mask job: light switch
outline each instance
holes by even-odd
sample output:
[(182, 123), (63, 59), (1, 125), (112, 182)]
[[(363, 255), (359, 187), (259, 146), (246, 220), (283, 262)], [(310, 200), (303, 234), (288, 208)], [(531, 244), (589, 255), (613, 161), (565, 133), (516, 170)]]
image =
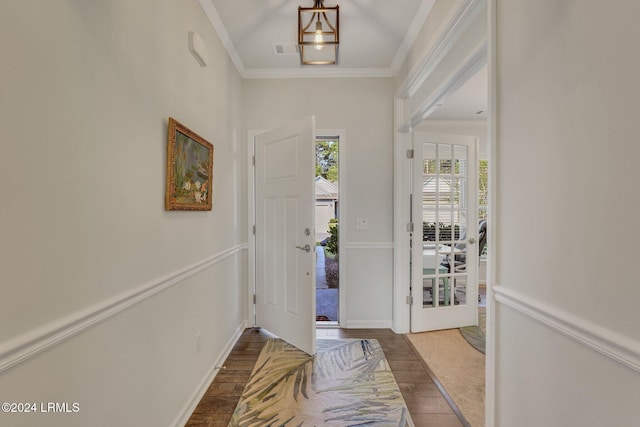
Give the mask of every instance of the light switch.
[(356, 229), (361, 230), (367, 230), (368, 228), (368, 218), (357, 218)]

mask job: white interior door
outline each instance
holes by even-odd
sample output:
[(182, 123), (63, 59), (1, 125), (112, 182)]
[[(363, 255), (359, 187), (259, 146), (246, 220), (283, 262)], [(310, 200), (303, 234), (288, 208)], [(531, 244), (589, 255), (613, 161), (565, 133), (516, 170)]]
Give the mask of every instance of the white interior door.
[(479, 261), (478, 245), (477, 196), (477, 141), (476, 137), (415, 132), (413, 136), (414, 157), (413, 162), (412, 221), (414, 225), (412, 236), (412, 282), (411, 331), (415, 332), (454, 328), (477, 324), (478, 284), (477, 274)]
[(310, 117), (255, 137), (255, 169), (256, 259), (255, 281), (256, 285), (256, 324), (262, 327), (309, 354), (315, 354), (315, 232), (314, 228), (315, 206), (314, 190), (315, 162), (315, 117)]

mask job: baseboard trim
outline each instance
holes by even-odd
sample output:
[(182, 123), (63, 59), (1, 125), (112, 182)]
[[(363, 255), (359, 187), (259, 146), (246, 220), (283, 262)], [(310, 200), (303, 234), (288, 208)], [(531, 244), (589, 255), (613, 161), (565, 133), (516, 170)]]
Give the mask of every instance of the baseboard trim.
[(173, 425), (177, 427), (184, 426), (187, 422), (216, 376), (222, 367), (225, 361), (234, 347), (236, 343), (245, 330), (245, 325), (243, 321), (241, 324), (227, 343), (222, 353), (211, 367), (194, 392), (194, 393), (182, 412)]
[(345, 249), (393, 249), (394, 247), (393, 242), (351, 242), (344, 244)]
[(340, 322), (341, 326), (347, 329), (391, 329), (392, 325), (392, 320), (356, 320), (354, 321)]
[(0, 374), (59, 344), (85, 330), (114, 316), (132, 306), (139, 303), (232, 256), (247, 248), (247, 243), (237, 245), (163, 277), (152, 280), (124, 293), (108, 299), (89, 307), (26, 332), (4, 342), (0, 343)]
[(640, 373), (640, 342), (594, 323), (586, 319), (576, 316), (513, 290), (498, 286), (491, 287), (495, 300), (541, 323), (628, 368)]

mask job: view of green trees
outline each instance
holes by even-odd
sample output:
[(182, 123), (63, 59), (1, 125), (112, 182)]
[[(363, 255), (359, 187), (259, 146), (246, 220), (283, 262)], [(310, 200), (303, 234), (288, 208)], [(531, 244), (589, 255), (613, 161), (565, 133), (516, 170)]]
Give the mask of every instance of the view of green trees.
[(338, 182), (338, 141), (332, 140), (323, 141), (319, 140), (316, 143), (316, 176), (321, 176), (331, 182)]

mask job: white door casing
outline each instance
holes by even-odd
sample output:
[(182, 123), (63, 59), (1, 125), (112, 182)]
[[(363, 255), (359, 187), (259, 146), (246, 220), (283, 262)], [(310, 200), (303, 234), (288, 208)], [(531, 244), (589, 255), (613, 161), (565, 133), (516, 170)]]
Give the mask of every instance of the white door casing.
[(262, 327), (309, 354), (315, 354), (315, 229), (315, 209), (314, 184), (315, 162), (315, 117), (310, 117), (255, 136), (255, 218), (256, 222), (255, 259), (256, 325)]
[[(412, 236), (411, 272), (412, 284), (411, 331), (416, 332), (462, 327), (477, 324), (478, 281), (477, 276), (479, 255), (478, 250), (477, 193), (477, 138), (470, 136), (413, 132), (414, 157), (413, 161), (412, 208), (412, 221), (414, 225)], [(463, 254), (467, 258), (464, 267), (455, 268), (453, 257), (457, 254), (459, 260)], [(456, 236), (456, 226), (460, 232)], [(425, 224), (434, 225), (424, 228)]]

